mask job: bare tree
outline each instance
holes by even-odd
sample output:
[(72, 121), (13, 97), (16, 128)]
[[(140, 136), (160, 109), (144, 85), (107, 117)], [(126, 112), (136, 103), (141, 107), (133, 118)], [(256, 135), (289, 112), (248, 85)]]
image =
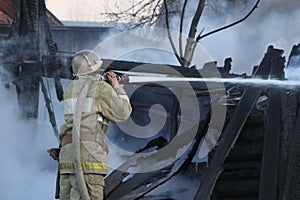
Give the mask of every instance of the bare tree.
[[(156, 0), (144, 1), (140, 0), (125, 9), (114, 12), (110, 12), (102, 13), (102, 15), (106, 15), (112, 22), (122, 22), (129, 21), (132, 23), (126, 23), (125, 27), (130, 29), (142, 26), (165, 26), (168, 31), (168, 37), (174, 53), (181, 66), (186, 67), (190, 67), (197, 44), (200, 40), (208, 36), (221, 31), (227, 29), (240, 23), (248, 18), (258, 6), (260, 0), (257, 0), (250, 11), (242, 18), (232, 23), (211, 31), (204, 33), (204, 28), (198, 31), (199, 23), (201, 17), (206, 6), (211, 6), (211, 9), (218, 10), (211, 5), (216, 5), (209, 0)], [(172, 17), (176, 16), (180, 18), (178, 42), (179, 42), (179, 48), (177, 49), (172, 37), (170, 23)], [(187, 12), (192, 17), (192, 21), (190, 23), (188, 34), (185, 47), (183, 47), (183, 26)], [(231, 6), (235, 5), (236, 6), (246, 2), (246, 0), (222, 0), (222, 2), (227, 2)], [(187, 8), (188, 2), (197, 4), (196, 10), (192, 13)], [(163, 21), (166, 23), (163, 25)], [(221, 0), (219, 2), (220, 5)]]
[(257, 7), (260, 1), (261, 0), (257, 0), (255, 4), (249, 12), (242, 18), (232, 23), (219, 28), (204, 34), (203, 33), (204, 29), (202, 29), (199, 33), (197, 29), (199, 21), (203, 12), (204, 8), (206, 4), (206, 0), (199, 0), (197, 8), (190, 25), (189, 32), (186, 45), (184, 50), (183, 52), (182, 42), (183, 24), (186, 7), (187, 1), (189, 0), (184, 0), (183, 8), (182, 10), (180, 23), (179, 38), (179, 56), (178, 54), (171, 35), (170, 32), (169, 20), (168, 11), (167, 0), (164, 0), (166, 20), (166, 22), (168, 33), (168, 37), (172, 46), (172, 48), (177, 59), (180, 64), (184, 67), (188, 67), (191, 63), (193, 56), (195, 50), (198, 42), (202, 39), (208, 36), (236, 25), (247, 19), (253, 12)]
[(136, 2), (127, 2), (127, 4), (126, 5), (124, 1), (124, 5), (122, 7), (118, 6), (115, 7), (115, 11), (108, 10), (104, 7), (105, 12), (99, 14), (102, 15), (106, 18), (111, 22), (115, 22), (124, 25), (125, 29), (131, 29), (136, 28), (142, 26), (150, 26), (154, 25), (163, 14), (161, 13), (163, 2), (163, 0), (153, 0), (147, 1), (139, 0)]

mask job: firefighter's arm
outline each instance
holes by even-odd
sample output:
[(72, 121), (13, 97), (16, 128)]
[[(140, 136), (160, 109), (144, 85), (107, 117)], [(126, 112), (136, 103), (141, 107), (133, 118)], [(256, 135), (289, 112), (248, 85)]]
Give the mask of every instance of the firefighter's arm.
[(115, 123), (122, 122), (126, 120), (127, 120), (131, 113), (132, 109), (129, 99), (124, 89), (118, 87), (118, 83), (114, 85), (112, 85), (116, 82), (111, 81), (111, 87), (108, 83), (103, 83), (104, 85), (101, 89), (100, 94), (99, 105), (99, 109), (102, 115), (108, 119), (109, 120)]

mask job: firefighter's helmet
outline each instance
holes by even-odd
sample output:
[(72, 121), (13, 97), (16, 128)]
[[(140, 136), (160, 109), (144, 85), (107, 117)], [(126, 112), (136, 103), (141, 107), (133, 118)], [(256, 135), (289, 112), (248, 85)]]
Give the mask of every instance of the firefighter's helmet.
[(96, 52), (89, 50), (83, 50), (78, 52), (72, 57), (71, 62), (71, 64), (74, 76), (87, 75), (97, 71), (98, 70), (99, 70), (103, 62), (100, 57)]

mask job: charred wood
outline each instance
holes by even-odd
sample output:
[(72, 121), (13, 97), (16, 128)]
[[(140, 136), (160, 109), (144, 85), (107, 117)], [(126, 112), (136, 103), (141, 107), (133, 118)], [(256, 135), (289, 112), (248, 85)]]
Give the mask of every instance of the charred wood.
[[(277, 185), (279, 161), (280, 132), (281, 128), (281, 112), (280, 108), (281, 102), (281, 93), (280, 89), (276, 88), (270, 87), (268, 91), (269, 100), (266, 115), (266, 120), (264, 140), (264, 144), (262, 166), (261, 173), (260, 186), (259, 199), (278, 199), (278, 194)], [(279, 56), (272, 59), (271, 64), (271, 78), (282, 78), (284, 65), (284, 58)]]
[(251, 160), (241, 162), (239, 161), (234, 161), (226, 160), (226, 161), (223, 166), (223, 168), (225, 172), (228, 171), (245, 170), (252, 169), (250, 170), (254, 169), (258, 171), (260, 171), (261, 167), (261, 162), (260, 160), (254, 161), (256, 160), (251, 161)]
[(298, 94), (297, 114), (296, 123), (296, 127), (294, 135), (291, 136), (292, 138), (290, 147), (289, 152), (290, 152), (288, 158), (288, 165), (287, 172), (286, 183), (283, 195), (283, 199), (299, 199), (300, 197), (300, 178), (299, 180), (300, 174), (300, 152), (299, 148), (300, 136), (300, 99)]
[(260, 175), (259, 170), (255, 169), (244, 169), (242, 170), (229, 171), (225, 171), (219, 176), (219, 180), (218, 185), (221, 181), (236, 180), (253, 179), (259, 178)]
[[(212, 190), (214, 185), (218, 178), (218, 177), (222, 170), (222, 166), (229, 152), (234, 146), (236, 141), (239, 136), (242, 129), (256, 102), (256, 101), (263, 90), (256, 88), (252, 87), (246, 89), (242, 98), (236, 109), (234, 114), (229, 122), (226, 127), (223, 133), (215, 152), (209, 165), (208, 170), (201, 182), (200, 186), (195, 196), (195, 199), (209, 199)], [(269, 74), (271, 73), (273, 61), (279, 58), (283, 54), (283, 50), (275, 49), (270, 45), (267, 52), (260, 65), (257, 69), (254, 76), (257, 77), (268, 78)], [(257, 152), (252, 159), (257, 159), (260, 157), (260, 153)], [(241, 153), (239, 159), (243, 158)], [(233, 157), (232, 155), (229, 157)]]
[(239, 145), (235, 146), (236, 147), (232, 149), (228, 156), (228, 160), (233, 161), (237, 160), (241, 161), (250, 160), (257, 160), (261, 159), (262, 155), (263, 144), (261, 143), (252, 142), (250, 143), (239, 143)]
[[(240, 180), (221, 181), (219, 182), (218, 187), (218, 193), (223, 197), (231, 198), (232, 199), (236, 198), (253, 196), (253, 197), (257, 196), (259, 185), (259, 179), (252, 179), (246, 180), (238, 179)], [(223, 198), (218, 198), (221, 199)]]

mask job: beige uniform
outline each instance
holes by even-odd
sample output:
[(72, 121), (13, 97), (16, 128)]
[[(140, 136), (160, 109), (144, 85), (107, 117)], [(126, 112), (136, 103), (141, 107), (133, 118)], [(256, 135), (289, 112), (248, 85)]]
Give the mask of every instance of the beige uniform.
[[(115, 123), (125, 121), (130, 115), (132, 109), (128, 97), (122, 88), (117, 88), (113, 89), (109, 84), (104, 81), (94, 81), (90, 87), (87, 96), (84, 100), (82, 113), (80, 134), (81, 142), (80, 148), (82, 166), (87, 186), (91, 200), (99, 200), (103, 198), (103, 191), (104, 181), (103, 176), (105, 176), (109, 169), (107, 161), (107, 147), (103, 140), (107, 130), (109, 121)], [(60, 138), (62, 147), (59, 155), (60, 179), (60, 200), (69, 199), (81, 199), (77, 184), (75, 175), (72, 151), (72, 137), (73, 115), (78, 95), (87, 77), (81, 77), (77, 80), (75, 80), (65, 89), (64, 98), (64, 114), (65, 122), (62, 126), (60, 132)]]

